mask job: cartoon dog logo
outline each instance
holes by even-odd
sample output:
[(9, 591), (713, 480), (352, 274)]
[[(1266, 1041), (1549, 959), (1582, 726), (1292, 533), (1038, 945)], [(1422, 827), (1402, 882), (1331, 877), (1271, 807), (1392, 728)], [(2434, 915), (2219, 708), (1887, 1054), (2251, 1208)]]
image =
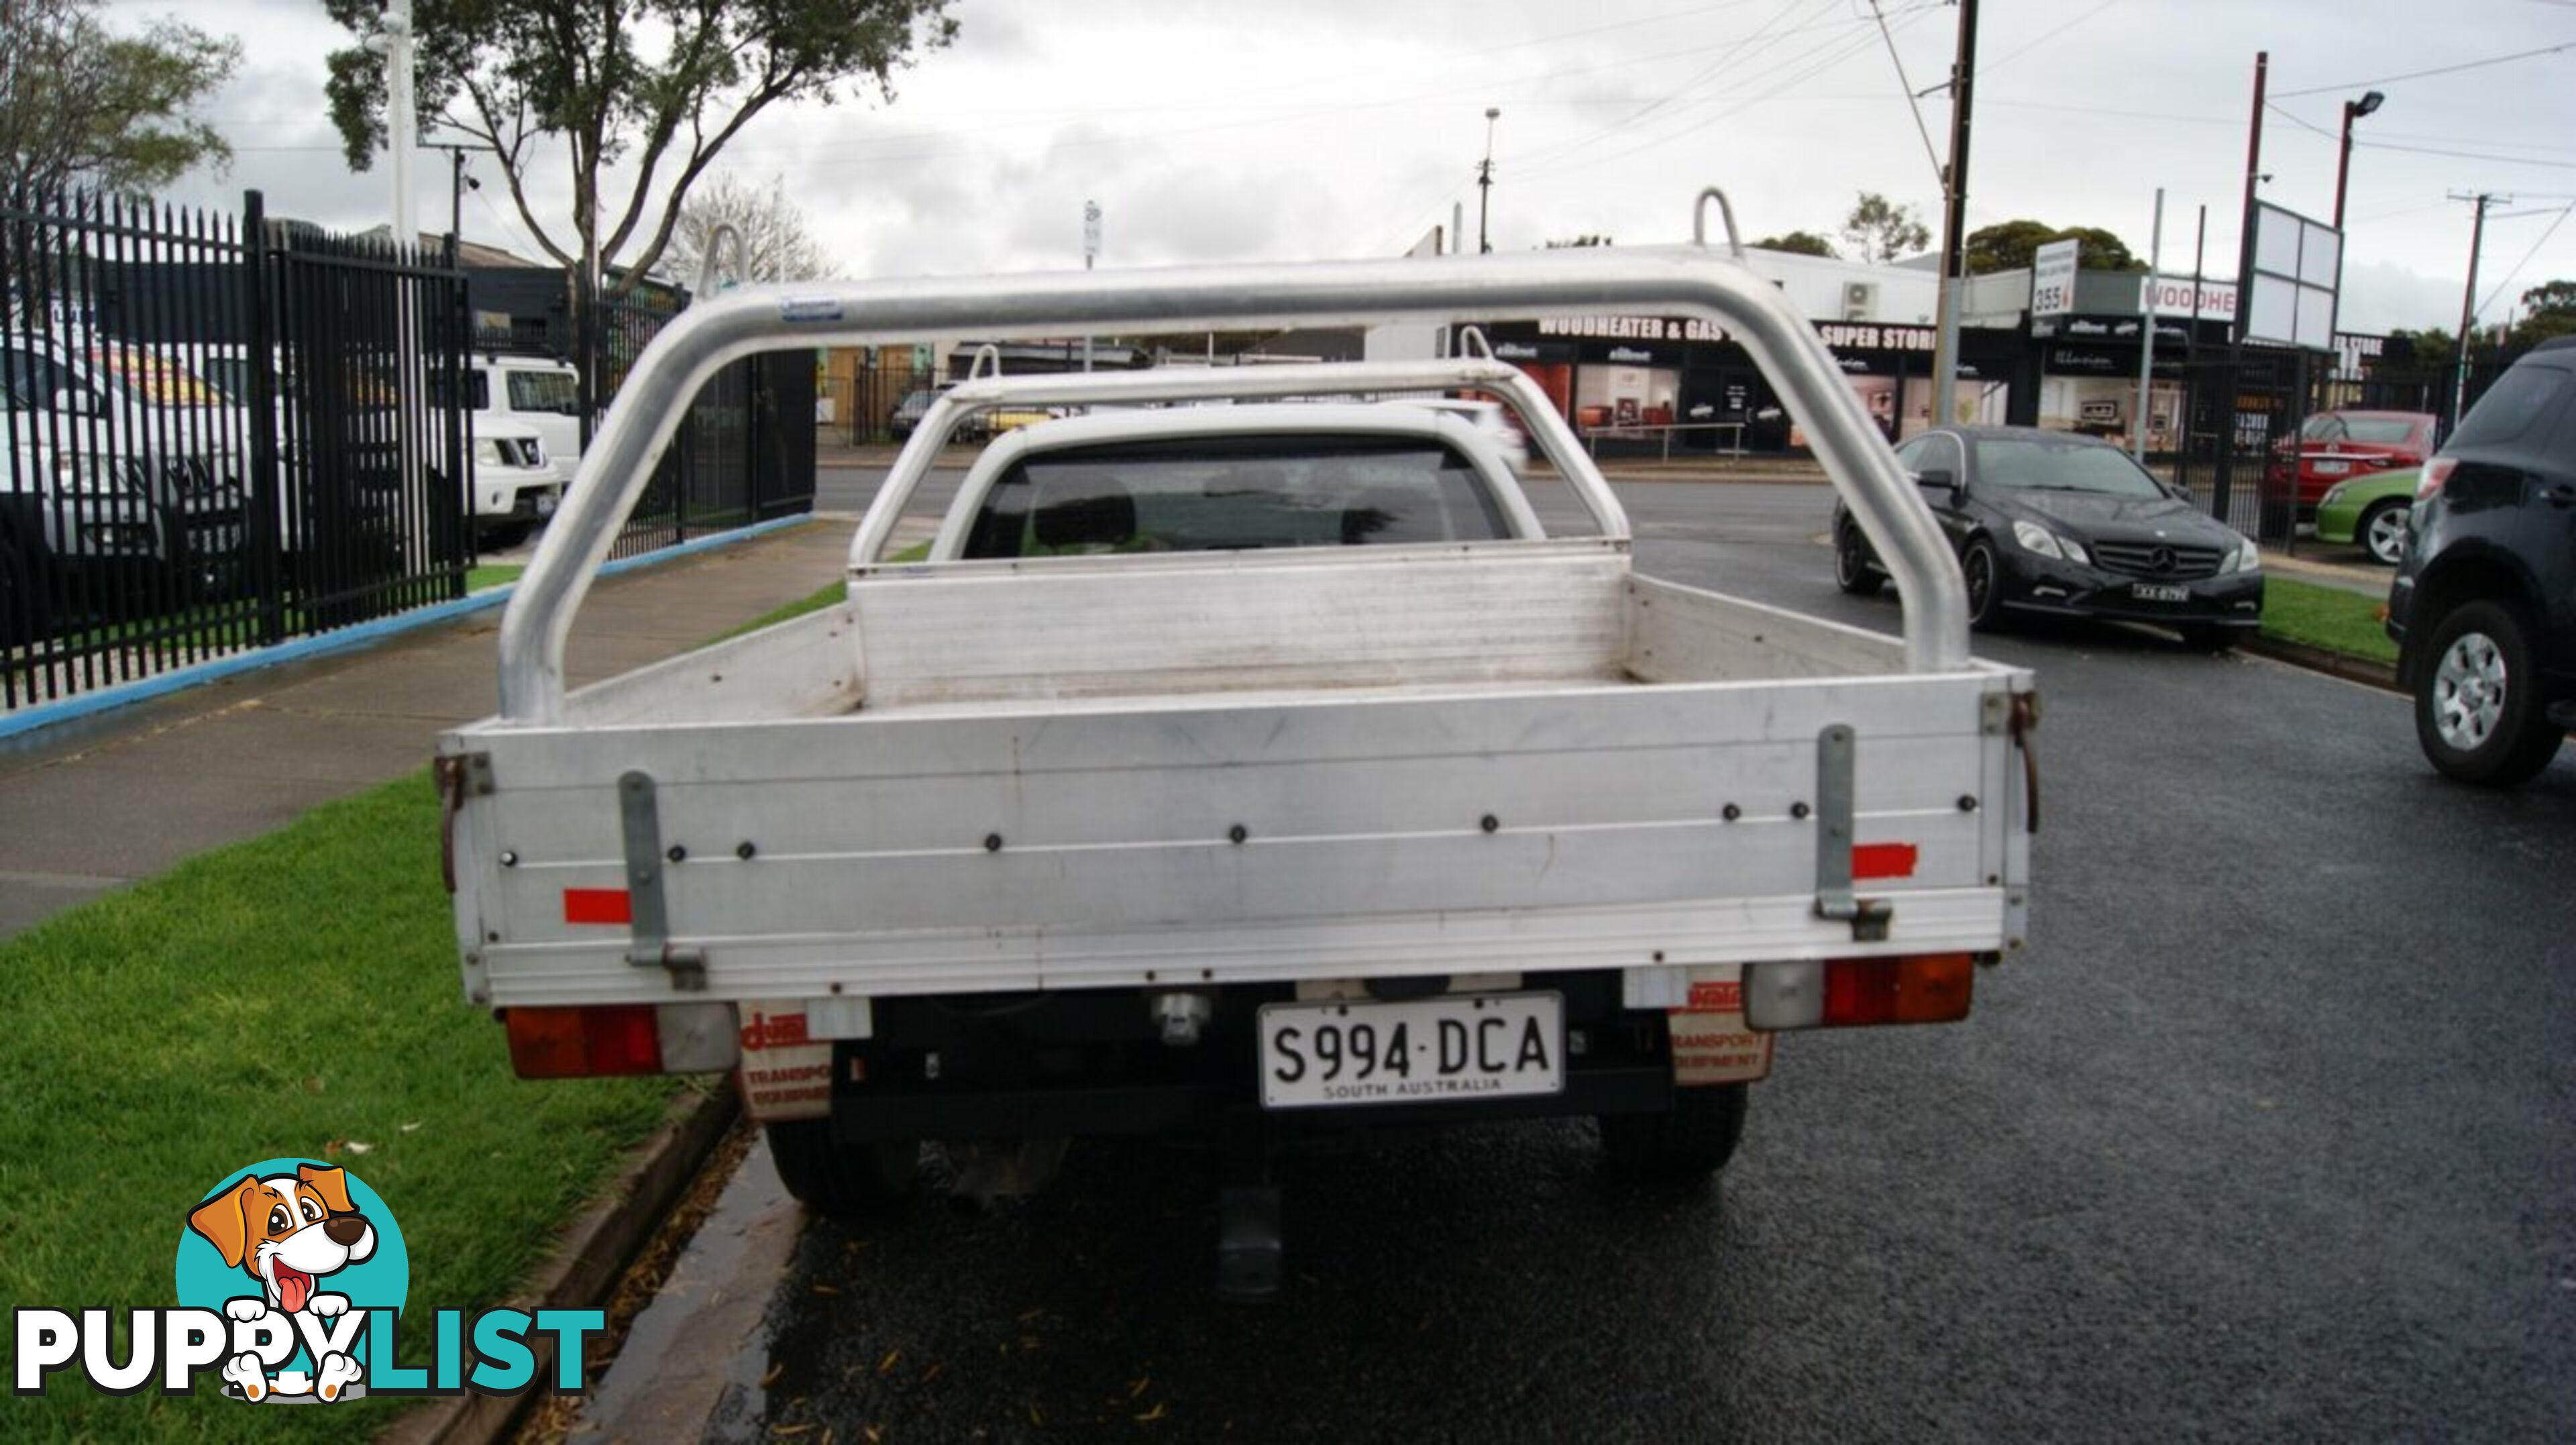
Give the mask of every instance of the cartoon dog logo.
[[(216, 1247), (228, 1268), (239, 1268), (260, 1284), (261, 1294), (228, 1299), (223, 1308), (230, 1319), (252, 1322), (275, 1310), (290, 1316), (306, 1312), (326, 1323), (350, 1309), (346, 1295), (320, 1290), (320, 1282), (339, 1270), (370, 1258), (378, 1242), (373, 1224), (352, 1204), (342, 1169), (302, 1163), (293, 1173), (245, 1178), (192, 1210), (188, 1227)], [(362, 1367), (346, 1353), (323, 1353), (311, 1374), (287, 1372), (268, 1378), (258, 1354), (245, 1352), (224, 1364), (221, 1374), (254, 1404), (270, 1394), (340, 1400), (363, 1375)]]

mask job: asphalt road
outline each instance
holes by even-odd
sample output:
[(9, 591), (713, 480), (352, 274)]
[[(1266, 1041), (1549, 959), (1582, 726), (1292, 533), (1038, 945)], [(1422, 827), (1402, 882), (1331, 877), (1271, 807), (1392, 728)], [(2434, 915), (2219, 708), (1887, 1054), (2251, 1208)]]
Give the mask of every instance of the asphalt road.
[[(2109, 629), (1982, 639), (1980, 652), (2035, 667), (2047, 701), (2033, 946), (1980, 980), (1975, 1018), (1957, 1027), (1786, 1036), (1736, 1161), (1712, 1191), (1636, 1195), (1601, 1177), (1588, 1124), (1513, 1125), (1386, 1140), (1286, 1165), (1290, 1285), (1271, 1307), (1225, 1307), (1210, 1298), (1213, 1168), (1193, 1153), (1134, 1141), (1078, 1148), (1056, 1193), (975, 1215), (930, 1202), (888, 1228), (803, 1227), (748, 1350), (707, 1367), (733, 1382), (704, 1429), (710, 1437), (923, 1440), (1030, 1439), (1101, 1433), (1163, 1438), (1961, 1440), (2004, 1438), (2569, 1439), (2576, 1424), (2576, 750), (2518, 794), (2449, 786), (2420, 761), (2404, 700), (2252, 658), (2205, 659), (2149, 632)], [(1625, 487), (1646, 571), (1893, 631), (1895, 604), (1842, 598), (1828, 580), (1823, 488), (1665, 483)], [(773, 1289), (765, 1272), (727, 1277), (701, 1266), (696, 1290)]]

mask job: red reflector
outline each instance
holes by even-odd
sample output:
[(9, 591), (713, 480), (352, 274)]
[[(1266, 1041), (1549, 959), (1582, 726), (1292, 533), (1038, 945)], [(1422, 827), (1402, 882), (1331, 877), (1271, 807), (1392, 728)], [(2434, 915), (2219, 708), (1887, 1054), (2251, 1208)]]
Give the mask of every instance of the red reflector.
[(1957, 1021), (1969, 1015), (1974, 965), (1968, 954), (1940, 954), (1905, 957), (1831, 960), (1826, 964), (1821, 1025), (1829, 1027)]
[(626, 925), (631, 923), (630, 895), (623, 889), (568, 888), (563, 891), (564, 921), (568, 924)]
[(661, 1073), (656, 1008), (650, 1004), (561, 1008), (511, 1008), (504, 1014), (513, 1068), (520, 1077), (535, 1079)]
[(1914, 875), (1919, 857), (1918, 846), (1908, 843), (1872, 843), (1855, 845), (1852, 851), (1852, 875), (1855, 880), (1909, 878)]

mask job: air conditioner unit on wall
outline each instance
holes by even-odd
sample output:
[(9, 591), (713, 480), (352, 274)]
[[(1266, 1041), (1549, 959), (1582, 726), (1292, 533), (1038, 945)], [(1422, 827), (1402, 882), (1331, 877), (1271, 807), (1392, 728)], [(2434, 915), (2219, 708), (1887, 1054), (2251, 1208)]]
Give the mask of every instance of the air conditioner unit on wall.
[(1848, 321), (1868, 320), (1873, 310), (1876, 294), (1876, 283), (1864, 281), (1850, 281), (1843, 284), (1842, 293), (1841, 319)]

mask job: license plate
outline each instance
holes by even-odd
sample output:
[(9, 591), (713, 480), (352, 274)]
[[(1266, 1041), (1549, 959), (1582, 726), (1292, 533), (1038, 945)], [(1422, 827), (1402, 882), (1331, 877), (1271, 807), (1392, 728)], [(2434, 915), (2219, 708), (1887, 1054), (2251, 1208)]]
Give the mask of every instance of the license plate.
[(2131, 586), (2131, 594), (2136, 600), (2162, 602), (2181, 602), (2189, 599), (2190, 594), (2187, 588), (2175, 585), (2146, 583), (2138, 583)]
[(1259, 1010), (1261, 1088), (1264, 1106), (1271, 1109), (1484, 1099), (1558, 1093), (1563, 1087), (1562, 997), (1552, 992), (1499, 995), (1455, 995), (1401, 1002), (1356, 1000), (1309, 1004), (1270, 1004)]
[(2350, 463), (2346, 461), (2317, 461), (2312, 464), (2311, 470), (2318, 476), (2340, 476), (2348, 474), (2350, 470)]
[(558, 498), (554, 492), (539, 492), (536, 497), (536, 511), (539, 516), (549, 516), (557, 510)]

